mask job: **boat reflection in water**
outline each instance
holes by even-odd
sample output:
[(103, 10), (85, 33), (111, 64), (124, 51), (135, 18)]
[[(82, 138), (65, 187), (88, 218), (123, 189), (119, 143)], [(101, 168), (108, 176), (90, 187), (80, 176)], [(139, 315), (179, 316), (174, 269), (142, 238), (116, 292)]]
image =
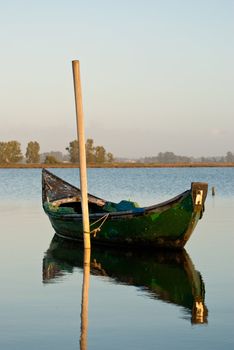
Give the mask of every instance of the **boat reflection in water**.
[[(205, 295), (205, 287), (200, 273), (196, 271), (192, 262), (185, 250), (176, 251), (170, 250), (159, 251), (155, 253), (132, 250), (123, 250), (96, 246), (91, 249), (90, 268), (90, 273), (95, 275), (106, 276), (121, 284), (135, 286), (149, 293), (150, 297), (183, 307), (190, 319), (192, 324), (202, 324), (207, 323), (208, 310), (204, 303)], [(71, 241), (64, 240), (55, 235), (45, 256), (43, 262), (43, 282), (48, 283), (68, 272), (72, 272), (74, 267), (78, 267), (83, 268), (83, 247)]]

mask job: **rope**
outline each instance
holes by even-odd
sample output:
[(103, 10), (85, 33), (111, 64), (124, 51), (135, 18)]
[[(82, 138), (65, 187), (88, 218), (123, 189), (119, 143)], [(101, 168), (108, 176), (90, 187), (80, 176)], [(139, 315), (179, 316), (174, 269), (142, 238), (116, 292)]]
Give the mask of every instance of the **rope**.
[(109, 213), (105, 214), (105, 215), (94, 222), (90, 224), (90, 227), (95, 224), (102, 220), (101, 224), (97, 227), (99, 228), (94, 229), (91, 231), (90, 232), (91, 235), (92, 233), (95, 238), (96, 236), (96, 234), (101, 231), (101, 228), (104, 223), (107, 219), (109, 215)]

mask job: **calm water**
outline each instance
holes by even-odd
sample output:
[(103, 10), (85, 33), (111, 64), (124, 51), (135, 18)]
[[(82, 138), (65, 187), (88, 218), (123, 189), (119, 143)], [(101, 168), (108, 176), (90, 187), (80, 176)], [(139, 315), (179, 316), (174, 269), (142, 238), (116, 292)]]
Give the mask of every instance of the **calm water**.
[[(174, 256), (128, 252), (98, 251), (93, 248), (89, 292), (88, 333), (87, 349), (206, 349), (234, 349), (233, 327), (234, 315), (233, 297), (234, 287), (234, 233), (234, 169), (230, 168), (199, 169), (90, 169), (88, 173), (89, 192), (101, 197), (112, 200), (131, 199), (142, 205), (152, 204), (169, 198), (190, 187), (191, 181), (207, 181), (210, 187), (204, 217), (199, 223), (186, 247), (186, 254)], [(0, 207), (1, 211), (0, 258), (1, 279), (0, 318), (0, 349), (8, 350), (35, 349), (80, 349), (81, 306), (83, 274), (82, 263), (82, 252), (76, 247), (52, 240), (54, 233), (48, 219), (41, 209), (41, 171), (36, 169), (0, 169)], [(55, 169), (53, 172), (74, 184), (79, 184), (78, 169)], [(203, 308), (197, 315), (194, 311), (194, 304), (198, 299)], [(216, 197), (211, 196), (211, 186), (216, 188)]]

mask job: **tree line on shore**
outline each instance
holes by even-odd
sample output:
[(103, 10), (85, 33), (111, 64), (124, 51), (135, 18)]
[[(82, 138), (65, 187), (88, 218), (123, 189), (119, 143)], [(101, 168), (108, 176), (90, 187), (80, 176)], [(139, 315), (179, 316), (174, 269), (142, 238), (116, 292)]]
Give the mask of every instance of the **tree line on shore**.
[(221, 156), (205, 157), (204, 156), (197, 158), (177, 155), (172, 152), (159, 152), (157, 156), (151, 157), (147, 157), (139, 159), (139, 162), (146, 163), (161, 163), (165, 164), (170, 163), (190, 163), (194, 162), (211, 163), (215, 162), (222, 163), (228, 162), (229, 163), (233, 163), (234, 161), (234, 153), (228, 151), (225, 156)]
[[(66, 149), (67, 153), (65, 156), (62, 152), (57, 152), (53, 151), (41, 154), (40, 153), (40, 144), (36, 141), (32, 141), (28, 142), (25, 155), (22, 154), (20, 141), (12, 140), (14, 141), (0, 142), (0, 164), (22, 163), (35, 164), (39, 163), (52, 164), (57, 164), (65, 162), (75, 163), (79, 163), (78, 140), (71, 141)], [(228, 151), (225, 156), (207, 157), (203, 157), (197, 158), (177, 155), (172, 152), (159, 152), (157, 156), (143, 158), (136, 160), (132, 160), (132, 162), (145, 163), (159, 163), (163, 164), (172, 163), (188, 163), (197, 162), (208, 163), (212, 162), (223, 163), (227, 162), (230, 163), (234, 163), (234, 153)], [(88, 164), (100, 164), (117, 162), (112, 153), (106, 151), (106, 149), (102, 146), (95, 146), (93, 139), (87, 139), (86, 144), (86, 156)], [(128, 160), (121, 160), (121, 162), (125, 162)]]
[[(26, 150), (25, 155), (23, 155), (20, 142), (13, 140), (14, 141), (0, 142), (0, 164), (22, 163), (33, 164), (41, 163), (50, 164), (57, 164), (65, 161), (73, 163), (79, 163), (79, 148), (77, 140), (71, 141), (66, 149), (68, 153), (65, 157), (61, 152), (54, 152), (54, 151), (42, 154), (40, 154), (40, 144), (36, 141), (32, 141), (28, 142)], [(94, 146), (94, 142), (93, 139), (87, 139), (86, 144), (86, 154), (88, 163), (110, 163), (114, 161), (114, 157), (112, 153), (106, 151), (103, 146)]]

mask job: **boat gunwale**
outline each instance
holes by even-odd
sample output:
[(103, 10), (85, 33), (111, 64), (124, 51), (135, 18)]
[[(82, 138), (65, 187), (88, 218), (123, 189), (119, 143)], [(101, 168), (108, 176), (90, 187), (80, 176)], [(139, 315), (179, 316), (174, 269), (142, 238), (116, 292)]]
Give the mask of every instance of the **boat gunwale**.
[[(179, 203), (185, 198), (190, 195), (192, 196), (193, 186), (198, 184), (203, 187), (207, 186), (207, 183), (195, 182), (191, 182), (191, 188), (173, 197), (168, 200), (155, 204), (148, 206), (141, 207), (134, 209), (122, 211), (110, 212), (104, 210), (99, 212), (93, 213), (89, 213), (90, 219), (102, 218), (106, 214), (109, 218), (124, 218), (148, 215), (152, 213), (160, 213), (174, 206)], [(55, 175), (46, 169), (42, 169), (43, 199), (43, 208), (46, 213), (52, 217), (56, 218), (60, 217), (66, 219), (82, 219), (82, 213), (63, 213), (55, 212), (45, 207), (45, 203), (49, 203), (53, 205), (53, 203), (62, 201), (64, 199), (68, 198), (68, 202), (76, 203), (80, 202), (79, 200), (73, 201), (72, 198), (76, 199), (73, 194), (71, 198), (67, 192), (67, 196), (56, 198), (52, 201), (48, 200), (46, 184), (48, 184), (45, 178), (45, 174), (54, 179), (70, 187), (77, 192), (78, 195), (80, 195), (80, 189), (66, 181)], [(98, 197), (88, 194), (88, 198), (91, 203), (93, 202), (99, 205), (98, 202), (101, 201), (104, 203), (110, 202)], [(193, 212), (196, 206), (193, 202)], [(56, 204), (54, 207), (60, 208)], [(101, 204), (100, 207), (104, 207)]]
[[(133, 210), (113, 212), (109, 212), (105, 211), (96, 213), (89, 213), (89, 215), (90, 219), (95, 218), (104, 217), (102, 216), (108, 215), (109, 218), (122, 217), (137, 216), (141, 216), (149, 214), (158, 212), (162, 212), (181, 202), (186, 197), (191, 194), (191, 190), (186, 190), (186, 191), (166, 201), (153, 205), (150, 206), (137, 208), (137, 210)], [(51, 210), (46, 209), (44, 205), (45, 201), (43, 204), (44, 211), (49, 214), (49, 215), (57, 218), (59, 214), (59, 216), (65, 218), (65, 219), (69, 219), (73, 218), (82, 219), (82, 213), (66, 214), (67, 213), (55, 213)], [(50, 202), (48, 201), (45, 203), (49, 203), (53, 204), (54, 201)]]
[[(193, 196), (193, 187), (198, 186), (206, 188), (207, 193), (207, 183), (199, 182), (192, 182), (190, 188), (170, 199), (153, 205), (136, 208), (136, 210), (132, 209), (130, 210), (111, 212), (105, 211), (93, 213), (89, 213), (89, 218), (98, 218), (108, 214), (109, 217), (140, 216), (147, 215), (153, 213), (159, 213), (164, 211), (182, 201), (185, 197), (189, 195)], [(56, 198), (51, 201), (48, 200), (46, 184), (48, 184), (45, 178), (45, 174), (66, 185), (67, 185), (77, 192), (80, 197), (81, 195), (80, 189), (47, 170), (48, 169), (42, 169), (42, 184), (43, 190), (42, 197), (43, 201), (42, 204), (44, 209), (47, 214), (52, 215), (58, 217), (58, 213), (53, 215), (53, 211), (46, 209), (44, 203), (50, 203), (52, 204), (56, 202), (64, 199), (69, 198), (68, 202), (76, 203), (81, 201), (73, 201), (72, 198), (76, 198), (71, 194), (70, 198), (68, 192), (67, 196)], [(112, 203), (112, 202), (88, 193), (88, 200), (92, 203), (96, 203), (98, 206), (103, 207), (105, 203), (109, 202)], [(59, 213), (60, 217), (69, 218), (82, 218), (82, 212), (80, 213)], [(193, 210), (194, 212), (196, 205), (193, 198)], [(102, 201), (102, 205), (98, 204)]]

